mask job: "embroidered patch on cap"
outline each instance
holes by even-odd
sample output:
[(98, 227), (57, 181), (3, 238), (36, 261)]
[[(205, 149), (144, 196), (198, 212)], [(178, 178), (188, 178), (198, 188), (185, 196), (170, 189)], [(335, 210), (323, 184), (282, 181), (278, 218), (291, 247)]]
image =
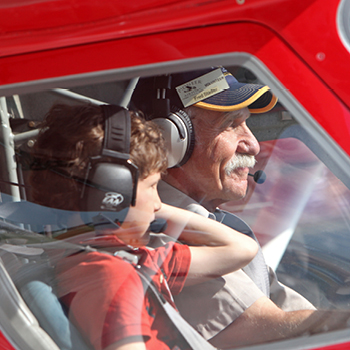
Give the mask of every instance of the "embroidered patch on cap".
[(208, 98), (221, 92), (229, 88), (229, 86), (221, 69), (219, 68), (215, 70), (197, 78), (183, 84), (175, 88), (184, 106), (187, 107)]

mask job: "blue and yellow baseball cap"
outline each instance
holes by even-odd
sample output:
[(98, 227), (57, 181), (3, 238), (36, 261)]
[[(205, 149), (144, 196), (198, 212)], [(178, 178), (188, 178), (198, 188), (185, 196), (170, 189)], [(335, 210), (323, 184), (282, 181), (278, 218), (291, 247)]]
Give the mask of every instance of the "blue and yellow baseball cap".
[[(162, 93), (164, 98), (170, 99), (170, 105), (182, 109), (186, 107), (193, 106), (209, 110), (225, 112), (234, 111), (247, 107), (251, 113), (264, 113), (270, 111), (277, 103), (277, 98), (266, 85), (241, 83), (229, 72), (223, 67), (210, 67), (210, 68), (192, 71), (188, 72), (176, 73), (163, 77), (169, 78), (166, 88), (160, 87), (164, 90), (156, 93)], [(147, 114), (151, 113), (150, 108), (152, 103), (150, 103), (155, 97), (155, 91), (159, 90), (159, 77), (153, 77), (140, 79), (132, 98), (136, 106), (142, 110)]]

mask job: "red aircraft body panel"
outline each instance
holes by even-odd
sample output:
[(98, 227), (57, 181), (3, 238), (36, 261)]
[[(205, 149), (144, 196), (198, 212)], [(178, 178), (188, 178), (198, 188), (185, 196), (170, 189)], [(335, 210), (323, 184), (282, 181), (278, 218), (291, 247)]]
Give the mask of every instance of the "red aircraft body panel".
[[(339, 38), (336, 22), (339, 0), (251, 0), (247, 1), (219, 0), (188, 0), (184, 1), (164, 0), (102, 1), (90, 0), (0, 0), (0, 87), (15, 91), (22, 83), (115, 69), (236, 52), (246, 52), (258, 58), (304, 107), (340, 146), (350, 156), (350, 87), (349, 52)], [(318, 348), (323, 350), (349, 349), (350, 342)], [(0, 333), (0, 349), (13, 349), (12, 347)]]

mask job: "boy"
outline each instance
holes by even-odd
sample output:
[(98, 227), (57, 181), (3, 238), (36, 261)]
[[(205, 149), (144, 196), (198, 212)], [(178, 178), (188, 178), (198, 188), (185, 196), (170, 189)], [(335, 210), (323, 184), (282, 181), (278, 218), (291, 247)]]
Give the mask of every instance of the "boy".
[[(135, 269), (135, 265), (146, 275), (161, 295), (175, 308), (172, 295), (180, 293), (184, 285), (195, 284), (218, 277), (242, 267), (252, 260), (257, 251), (257, 245), (252, 239), (217, 222), (181, 209), (161, 204), (156, 186), (167, 166), (165, 146), (159, 130), (152, 122), (147, 122), (135, 114), (127, 114), (131, 122), (131, 131), (129, 155), (131, 163), (138, 168), (139, 177), (134, 179), (134, 189), (137, 185), (135, 204), (121, 210), (123, 215), (116, 214), (117, 220), (109, 225), (96, 226), (94, 231), (71, 238), (74, 242), (98, 248), (103, 251), (85, 251), (66, 257), (56, 265), (59, 298), (69, 308), (69, 315), (95, 349), (115, 350), (134, 349), (189, 349), (188, 345), (171, 323), (149, 290), (145, 291), (140, 278)], [(100, 156), (108, 130), (106, 124), (111, 116), (107, 115), (105, 107), (56, 105), (49, 112), (43, 124), (34, 149), (37, 171), (33, 171), (31, 178), (33, 199), (39, 204), (65, 210), (80, 211), (83, 204), (81, 200), (87, 190), (85, 180), (88, 176), (88, 170), (94, 167), (93, 160)], [(156, 217), (168, 220), (164, 233), (194, 245), (190, 246), (173, 242), (153, 250), (145, 248), (150, 238), (150, 224)], [(135, 260), (132, 265), (116, 255), (121, 254)], [(114, 157), (107, 157), (106, 162), (115, 163)]]

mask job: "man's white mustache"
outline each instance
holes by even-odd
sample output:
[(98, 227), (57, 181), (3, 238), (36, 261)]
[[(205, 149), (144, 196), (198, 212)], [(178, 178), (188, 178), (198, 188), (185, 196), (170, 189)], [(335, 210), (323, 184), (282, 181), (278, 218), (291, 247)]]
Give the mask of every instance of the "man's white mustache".
[(227, 163), (225, 167), (225, 171), (226, 175), (230, 175), (235, 169), (240, 168), (248, 167), (251, 168), (255, 166), (256, 162), (256, 161), (255, 157), (251, 155), (237, 154)]

